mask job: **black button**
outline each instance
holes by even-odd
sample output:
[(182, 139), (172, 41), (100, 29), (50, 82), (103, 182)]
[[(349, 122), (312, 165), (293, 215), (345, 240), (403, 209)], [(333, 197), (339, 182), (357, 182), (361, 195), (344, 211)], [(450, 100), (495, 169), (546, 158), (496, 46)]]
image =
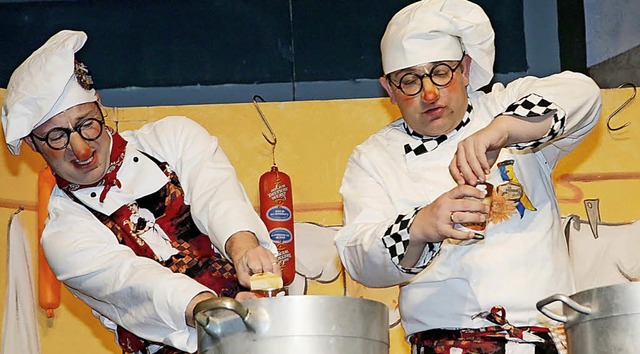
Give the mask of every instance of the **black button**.
[(92, 192), (91, 195), (92, 198), (95, 198), (97, 194), (94, 192)]
[(138, 157), (134, 157), (133, 160), (134, 162), (138, 162), (139, 161)]

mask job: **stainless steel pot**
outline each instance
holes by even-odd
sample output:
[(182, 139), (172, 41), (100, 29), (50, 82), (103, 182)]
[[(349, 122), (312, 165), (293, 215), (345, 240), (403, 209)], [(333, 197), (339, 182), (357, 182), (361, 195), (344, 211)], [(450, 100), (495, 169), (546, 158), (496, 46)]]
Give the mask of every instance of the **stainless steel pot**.
[[(586, 290), (570, 296), (557, 294), (544, 299), (537, 303), (538, 310), (553, 320), (565, 323), (569, 353), (576, 354), (602, 354), (606, 353), (627, 354), (635, 354), (640, 352), (640, 283), (624, 283), (615, 285)], [(546, 306), (557, 301), (563, 302), (563, 316), (550, 311)]]
[(250, 353), (273, 354), (340, 354), (344, 353), (381, 354), (389, 354), (388, 308), (384, 304), (371, 300), (339, 296), (299, 295), (256, 299), (242, 302), (229, 298), (215, 298), (199, 303), (194, 310), (198, 335), (198, 354), (241, 354)]

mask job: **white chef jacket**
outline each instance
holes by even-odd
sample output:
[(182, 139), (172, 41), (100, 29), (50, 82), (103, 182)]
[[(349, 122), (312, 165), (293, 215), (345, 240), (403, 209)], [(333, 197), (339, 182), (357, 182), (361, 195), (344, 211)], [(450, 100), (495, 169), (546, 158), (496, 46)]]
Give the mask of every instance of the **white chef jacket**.
[[(484, 319), (472, 316), (499, 304), (506, 308), (508, 322), (518, 326), (544, 324), (545, 320), (535, 307), (536, 302), (554, 293), (573, 293), (574, 286), (551, 175), (558, 160), (573, 149), (594, 127), (600, 112), (600, 91), (592, 80), (580, 74), (566, 72), (541, 79), (529, 77), (519, 79), (506, 86), (494, 85), (491, 93), (473, 92), (468, 99), (472, 109), (469, 123), (433, 150), (418, 156), (404, 153), (403, 145), (416, 141), (403, 128), (402, 118), (389, 124), (356, 147), (348, 162), (340, 191), (344, 199), (344, 226), (335, 237), (335, 243), (345, 268), (354, 279), (369, 287), (384, 287), (400, 285), (399, 305), (403, 326), (407, 334), (438, 328), (475, 328), (493, 325)], [(514, 160), (514, 172), (536, 210), (525, 210), (524, 216), (512, 215), (507, 221), (487, 226), (485, 239), (477, 242), (444, 241), (436, 255), (430, 254), (430, 263), (417, 275), (401, 268), (382, 241), (384, 233), (400, 216), (414, 214), (417, 208), (427, 205), (457, 185), (447, 170), (459, 142), (489, 124), (493, 118), (506, 111), (509, 105), (533, 93), (554, 103), (566, 116), (558, 121), (563, 127), (558, 136), (534, 149), (503, 148), (497, 161)], [(496, 185), (504, 182), (494, 165), (487, 181)]]
[[(193, 353), (197, 348), (196, 330), (185, 324), (185, 310), (189, 301), (198, 293), (211, 290), (185, 275), (175, 273), (151, 259), (137, 256), (128, 246), (119, 244), (113, 233), (106, 227), (84, 206), (73, 201), (56, 186), (52, 193), (49, 204), (49, 218), (41, 239), (46, 258), (57, 277), (74, 294), (100, 314), (145, 339), (169, 345)], [(185, 117), (168, 117), (133, 131), (127, 131), (120, 134), (128, 142), (123, 163), (116, 176), (123, 186), (110, 188), (103, 203), (98, 201), (102, 187), (87, 188), (73, 192), (78, 199), (100, 212), (109, 215), (123, 205), (157, 191), (168, 182), (168, 178), (157, 165), (140, 151), (168, 163), (177, 175), (185, 194), (184, 204), (190, 205), (192, 218), (200, 231), (208, 235), (216, 250), (227, 257), (224, 246), (229, 237), (239, 231), (251, 231), (258, 237), (260, 244), (277, 254), (275, 246), (270, 240), (266, 228), (256, 213), (217, 139), (195, 122)]]

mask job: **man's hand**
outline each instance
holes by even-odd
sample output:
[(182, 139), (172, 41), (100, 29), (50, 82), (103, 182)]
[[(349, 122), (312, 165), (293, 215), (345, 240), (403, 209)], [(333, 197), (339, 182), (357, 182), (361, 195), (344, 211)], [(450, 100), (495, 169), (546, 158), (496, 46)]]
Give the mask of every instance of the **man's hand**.
[(261, 246), (257, 238), (253, 233), (245, 231), (240, 231), (231, 236), (226, 245), (226, 251), (234, 264), (238, 279), (241, 285), (246, 287), (250, 287), (250, 277), (252, 274), (266, 272), (268, 271), (281, 276), (281, 270), (278, 262), (275, 256), (267, 249)]
[(517, 143), (528, 142), (541, 138), (548, 132), (552, 122), (552, 115), (522, 118), (515, 116), (499, 115), (489, 125), (466, 138), (458, 144), (457, 150), (449, 166), (450, 174), (459, 185), (468, 184), (473, 186), (486, 181), (486, 177), (490, 172), (491, 168), (496, 162), (500, 151), (503, 147)]
[(466, 184), (474, 186), (479, 183), (484, 183), (486, 178), (497, 159), (500, 151), (508, 141), (509, 135), (507, 130), (508, 126), (500, 121), (495, 122), (468, 137), (459, 143), (455, 154), (449, 166), (450, 173), (453, 178), (459, 185)]
[(448, 238), (462, 240), (473, 238), (473, 233), (454, 229), (454, 223), (476, 223), (485, 221), (490, 207), (480, 201), (484, 196), (484, 192), (470, 185), (459, 185), (439, 197), (430, 204), (421, 209), (416, 216), (410, 228), (410, 239), (408, 248), (400, 264), (404, 267), (410, 268), (418, 261), (427, 243), (440, 242)]

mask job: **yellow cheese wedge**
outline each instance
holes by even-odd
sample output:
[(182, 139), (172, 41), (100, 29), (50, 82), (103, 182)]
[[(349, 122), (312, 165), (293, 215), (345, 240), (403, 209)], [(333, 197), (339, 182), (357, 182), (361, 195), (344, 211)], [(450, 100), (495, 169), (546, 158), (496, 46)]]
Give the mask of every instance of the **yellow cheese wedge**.
[(250, 286), (251, 290), (256, 290), (275, 289), (283, 287), (283, 281), (281, 277), (273, 273), (269, 272), (260, 273), (254, 274), (250, 277)]

